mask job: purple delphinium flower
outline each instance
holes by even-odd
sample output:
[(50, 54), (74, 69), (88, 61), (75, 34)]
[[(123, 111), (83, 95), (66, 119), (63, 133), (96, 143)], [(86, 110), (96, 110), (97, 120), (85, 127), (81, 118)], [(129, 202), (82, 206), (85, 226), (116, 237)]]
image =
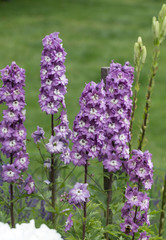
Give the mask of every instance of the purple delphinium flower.
[(64, 63), (66, 54), (61, 44), (62, 40), (58, 37), (59, 33), (56, 32), (46, 36), (43, 40), (43, 46), (44, 48), (42, 52), (41, 65), (40, 78), (41, 76), (41, 85), (39, 97), (39, 103), (42, 110), (43, 111), (47, 113), (45, 114), (53, 114), (57, 113), (62, 104), (63, 108), (67, 107), (65, 105), (64, 96), (66, 92), (66, 86), (68, 82), (68, 81), (65, 75), (65, 71), (66, 71)]
[(37, 128), (37, 130), (36, 131), (31, 134), (33, 135), (31, 135), (34, 140), (35, 143), (40, 142), (40, 140), (46, 138), (44, 136), (45, 132), (44, 131), (42, 127), (41, 129), (38, 125)]
[(2, 180), (9, 183), (14, 182), (16, 182), (17, 179), (18, 181), (20, 172), (18, 169), (17, 170), (13, 164), (6, 164), (8, 165), (3, 165), (2, 168)]
[(69, 215), (66, 222), (65, 227), (65, 232), (69, 231), (72, 226), (73, 226), (73, 222), (71, 218), (71, 217), (74, 215), (70, 214)]
[(81, 207), (81, 205), (85, 202), (89, 201), (89, 199), (90, 195), (88, 190), (87, 189), (88, 184), (87, 183), (83, 184), (84, 183), (79, 183), (77, 182), (74, 186), (74, 188), (69, 191), (70, 199), (69, 198), (69, 203), (75, 206), (80, 207)]
[(62, 152), (64, 144), (59, 137), (55, 136), (51, 136), (51, 137), (48, 144), (46, 144), (46, 147), (49, 153), (58, 153)]
[(105, 97), (104, 84), (102, 80), (99, 84), (92, 82), (88, 83), (85, 87), (80, 98), (80, 112), (76, 117), (74, 121), (73, 130), (73, 145), (71, 153), (71, 157), (74, 164), (79, 166), (84, 165), (89, 158), (93, 158), (97, 157), (103, 145), (104, 134), (103, 130), (103, 126), (105, 119), (105, 104), (104, 99)]
[(139, 150), (133, 150), (132, 153), (132, 157), (128, 162), (127, 160), (126, 167), (127, 171), (130, 177), (130, 181), (137, 182), (141, 181), (146, 190), (151, 188), (151, 186), (153, 182), (153, 165), (151, 160), (152, 156), (148, 151), (143, 152)]
[(3, 111), (3, 119), (0, 124), (0, 142), (2, 146), (1, 149), (2, 153), (8, 158), (10, 158), (11, 164), (4, 165), (2, 174), (3, 176), (3, 181), (12, 182), (19, 182), (18, 179), (22, 177), (18, 176), (21, 172), (27, 170), (29, 162), (28, 158), (28, 154), (26, 152), (26, 130), (24, 126), (25, 116), (25, 112), (24, 108), (26, 104), (25, 103), (25, 93), (23, 87), (25, 87), (25, 70), (21, 68), (14, 62), (12, 62), (11, 66), (7, 66), (0, 71), (1, 72), (2, 80), (3, 84), (0, 90), (0, 95), (1, 103), (5, 103), (8, 108)]
[(149, 235), (148, 236), (146, 232), (142, 232), (140, 235), (140, 236), (138, 240), (149, 240), (150, 236)]
[(33, 180), (31, 175), (28, 175), (27, 179), (25, 181), (25, 187), (24, 188), (28, 194), (30, 194), (34, 192), (35, 190), (35, 185), (34, 180)]
[[(105, 138), (104, 142), (105, 148), (103, 147), (99, 157), (103, 162), (104, 167), (110, 172), (114, 172), (120, 169), (121, 165), (121, 159), (128, 160), (129, 156), (129, 148), (127, 144), (130, 140), (130, 134), (129, 132), (131, 115), (132, 101), (130, 98), (132, 95), (132, 89), (131, 91), (133, 81), (133, 77), (134, 68), (129, 65), (127, 61), (123, 67), (121, 64), (112, 62), (110, 66), (110, 71), (106, 79), (106, 95), (105, 99), (106, 105), (106, 118), (104, 126), (104, 134)], [(110, 163), (110, 159), (116, 159), (116, 162), (111, 162)], [(115, 167), (111, 165), (115, 163)]]
[(134, 235), (132, 234), (138, 231), (138, 225), (134, 223), (132, 218), (128, 217), (125, 219), (125, 222), (120, 224), (121, 228), (121, 231), (127, 234), (128, 235)]

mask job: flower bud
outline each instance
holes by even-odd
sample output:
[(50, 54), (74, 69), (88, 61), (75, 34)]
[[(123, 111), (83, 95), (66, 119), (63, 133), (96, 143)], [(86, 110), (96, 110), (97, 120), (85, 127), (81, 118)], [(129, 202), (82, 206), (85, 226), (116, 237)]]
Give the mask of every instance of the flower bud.
[(161, 9), (159, 13), (159, 18), (164, 18), (166, 15), (166, 4), (163, 4)]
[(137, 59), (139, 54), (139, 45), (137, 41), (134, 45), (134, 63), (136, 64), (137, 63)]
[(145, 63), (146, 58), (147, 54), (146, 47), (144, 46), (142, 46), (142, 58), (141, 59), (142, 63)]
[(162, 25), (162, 31), (164, 36), (166, 36), (166, 17), (165, 15)]
[(154, 38), (154, 39), (158, 39), (159, 37), (159, 23), (156, 19), (156, 17), (153, 17), (152, 23), (152, 27)]
[(137, 41), (140, 46), (142, 46), (142, 39), (139, 35), (138, 40), (139, 41)]

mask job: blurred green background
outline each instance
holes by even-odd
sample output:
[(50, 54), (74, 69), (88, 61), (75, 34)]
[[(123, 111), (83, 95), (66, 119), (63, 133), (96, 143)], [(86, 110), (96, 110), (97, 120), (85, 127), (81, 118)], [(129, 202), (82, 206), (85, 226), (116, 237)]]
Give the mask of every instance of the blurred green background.
[[(112, 60), (123, 64), (128, 60), (133, 66), (133, 46), (139, 35), (143, 37), (143, 42), (147, 48), (148, 56), (142, 72), (140, 81), (141, 85), (138, 102), (134, 126), (134, 147), (137, 147), (137, 141), (139, 129), (142, 119), (143, 110), (145, 99), (145, 93), (151, 61), (152, 53), (152, 40), (151, 25), (152, 17), (157, 15), (164, 1), (158, 0), (58, 0), (16, 0), (4, 1), (0, 0), (0, 69), (14, 61), (21, 67), (26, 69), (26, 89), (27, 116), (25, 124), (28, 132), (28, 138), (31, 138), (31, 133), (36, 130), (37, 125), (43, 127), (49, 137), (50, 131), (50, 117), (41, 112), (38, 102), (38, 97), (40, 85), (40, 63), (42, 48), (42, 40), (45, 36), (55, 31), (60, 32), (60, 36), (63, 40), (64, 47), (67, 53), (66, 66), (67, 70), (66, 74), (69, 80), (68, 89), (66, 96), (66, 100), (68, 115), (71, 128), (75, 116), (79, 110), (79, 98), (86, 83), (90, 81), (100, 82), (100, 70), (102, 66), (109, 66)], [(166, 167), (166, 153), (165, 149), (166, 139), (166, 98), (165, 94), (166, 88), (165, 78), (166, 74), (166, 42), (164, 42), (161, 49), (159, 69), (157, 75), (152, 98), (152, 106), (150, 112), (149, 124), (146, 136), (147, 140), (144, 149), (148, 149), (153, 155), (153, 161), (156, 169), (161, 169), (162, 173)], [(32, 141), (26, 145), (31, 157), (31, 162), (36, 157), (37, 151)]]

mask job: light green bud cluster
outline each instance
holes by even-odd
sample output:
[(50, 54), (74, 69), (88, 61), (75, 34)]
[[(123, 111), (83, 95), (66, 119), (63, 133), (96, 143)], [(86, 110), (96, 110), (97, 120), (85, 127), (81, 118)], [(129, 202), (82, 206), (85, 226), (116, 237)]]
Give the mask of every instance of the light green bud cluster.
[(160, 11), (158, 16), (158, 20), (157, 21), (156, 17), (153, 17), (152, 22), (152, 29), (154, 41), (155, 45), (160, 45), (166, 36), (166, 4), (163, 4), (163, 5)]
[(134, 63), (136, 68), (136, 72), (137, 71), (141, 64), (145, 63), (146, 58), (147, 54), (146, 48), (143, 44), (142, 42), (142, 38), (140, 37), (139, 36), (137, 42), (135, 42), (134, 47)]

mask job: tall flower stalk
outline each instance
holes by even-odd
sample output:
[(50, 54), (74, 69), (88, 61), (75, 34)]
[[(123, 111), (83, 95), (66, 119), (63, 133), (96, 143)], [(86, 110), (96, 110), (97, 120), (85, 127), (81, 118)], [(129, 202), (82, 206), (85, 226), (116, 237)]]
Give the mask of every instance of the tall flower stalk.
[[(68, 145), (71, 134), (68, 125), (67, 116), (64, 110), (66, 108), (64, 95), (67, 93), (66, 86), (68, 81), (65, 75), (66, 70), (64, 65), (66, 53), (62, 45), (62, 40), (58, 37), (59, 33), (56, 32), (46, 36), (43, 40), (43, 46), (44, 48), (42, 52), (41, 65), (40, 75), (41, 79), (41, 85), (39, 97), (39, 103), (42, 111), (51, 116), (51, 137), (48, 144), (46, 144), (46, 148), (51, 156), (50, 176), (51, 196), (51, 200), (53, 209), (55, 209), (56, 193), (57, 164), (56, 154), (60, 153), (62, 154), (61, 159), (66, 163), (70, 163), (70, 155)], [(59, 111), (60, 107), (62, 107), (61, 114), (57, 119), (58, 123), (60, 121), (62, 122), (56, 126), (54, 115)], [(55, 224), (55, 214), (53, 211), (52, 216), (52, 220), (54, 226)], [(35, 140), (35, 136), (33, 133), (32, 136)], [(39, 134), (38, 130), (34, 133)]]
[(1, 149), (2, 153), (9, 159), (9, 163), (4, 163), (2, 167), (2, 180), (10, 184), (9, 188), (10, 198), (10, 207), (11, 225), (14, 229), (15, 225), (14, 212), (14, 187), (17, 183), (19, 187), (21, 185), (26, 190), (28, 194), (34, 192), (34, 183), (33, 179), (29, 175), (25, 182), (24, 181), (21, 174), (27, 170), (29, 163), (29, 157), (26, 151), (26, 130), (24, 126), (25, 116), (25, 109), (24, 111), (25, 103), (25, 96), (23, 88), (25, 85), (25, 70), (21, 68), (14, 62), (12, 62), (11, 66), (7, 66), (1, 70), (3, 85), (0, 91), (1, 103), (6, 103), (8, 109), (3, 111), (3, 119), (0, 125), (0, 141), (2, 146)]
[[(133, 72), (134, 70), (127, 61), (123, 67), (120, 64), (112, 62), (107, 76), (106, 77), (106, 95), (105, 99), (106, 109), (106, 118), (104, 126), (104, 143), (99, 156), (99, 159), (103, 161), (104, 171), (104, 175), (107, 174), (109, 179), (104, 178), (104, 187), (107, 194), (107, 202), (106, 221), (106, 225), (112, 224), (112, 212), (110, 208), (110, 204), (112, 200), (112, 191), (113, 177), (113, 173), (119, 171), (124, 161), (129, 159), (129, 148), (127, 144), (130, 140), (130, 132), (129, 132), (131, 113), (131, 98), (132, 93), (131, 89), (133, 80)], [(106, 235), (106, 239), (110, 239), (107, 233)]]
[(165, 38), (166, 34), (166, 5), (165, 3), (162, 7), (161, 12), (160, 10), (157, 21), (156, 17), (153, 17), (152, 25), (153, 35), (153, 44), (154, 44), (152, 60), (151, 70), (149, 78), (148, 86), (147, 90), (145, 106), (143, 116), (143, 120), (142, 125), (140, 131), (138, 142), (138, 149), (142, 149), (148, 122), (149, 113), (150, 105), (152, 90), (154, 83), (154, 82), (158, 68), (158, 61), (160, 53), (160, 46)]

